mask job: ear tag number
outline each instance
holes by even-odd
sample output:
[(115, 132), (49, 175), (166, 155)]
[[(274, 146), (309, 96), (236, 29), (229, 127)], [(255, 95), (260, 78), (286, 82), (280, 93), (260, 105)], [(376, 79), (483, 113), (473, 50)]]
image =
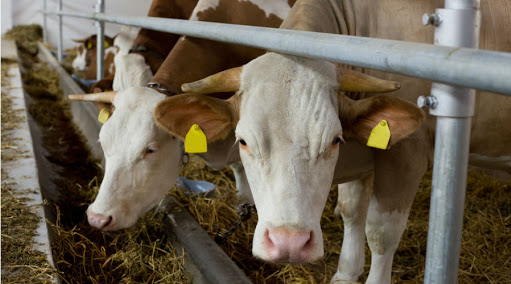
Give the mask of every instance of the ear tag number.
[(390, 130), (388, 124), (386, 120), (382, 120), (374, 127), (370, 134), (367, 144), (367, 146), (385, 150), (386, 149), (388, 149), (388, 144), (390, 140), (391, 135)]
[(185, 140), (185, 152), (190, 153), (203, 153), (207, 152), (207, 142), (205, 134), (203, 132), (200, 127), (196, 124), (194, 124), (186, 135)]
[(110, 115), (110, 114), (106, 108), (102, 108), (98, 116), (98, 121), (103, 124), (107, 121)]

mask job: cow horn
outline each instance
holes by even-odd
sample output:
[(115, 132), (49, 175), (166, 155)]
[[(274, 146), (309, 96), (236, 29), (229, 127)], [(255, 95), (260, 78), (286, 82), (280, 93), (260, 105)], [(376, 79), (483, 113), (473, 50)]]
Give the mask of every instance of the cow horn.
[(83, 39), (73, 39), (71, 40), (77, 43), (85, 43), (87, 40), (87, 38)]
[(106, 92), (89, 94), (73, 94), (68, 96), (69, 100), (89, 101), (91, 102), (112, 103), (117, 93), (117, 91), (110, 91)]
[(359, 72), (344, 68), (339, 67), (337, 70), (337, 79), (340, 87), (338, 88), (342, 91), (360, 92), (375, 93), (383, 93), (397, 91), (400, 87), (400, 83), (393, 81), (385, 80), (381, 79)]
[(218, 73), (197, 81), (190, 83), (183, 84), (181, 88), (183, 92), (189, 93), (206, 94), (210, 93), (227, 92), (234, 92), (238, 90), (240, 86), (240, 77), (242, 69), (242, 65), (241, 67), (232, 68)]

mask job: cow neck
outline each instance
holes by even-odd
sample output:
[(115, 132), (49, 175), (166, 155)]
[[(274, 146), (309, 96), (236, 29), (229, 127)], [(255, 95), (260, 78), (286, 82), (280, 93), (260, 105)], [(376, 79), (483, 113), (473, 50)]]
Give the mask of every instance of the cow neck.
[[(160, 68), (151, 81), (158, 84), (173, 93), (181, 94), (181, 85), (198, 80), (230, 68), (238, 67), (263, 54), (263, 50), (236, 45), (189, 37), (185, 37), (184, 39), (179, 41), (170, 52)], [(258, 8), (253, 4), (249, 2), (239, 1), (220, 1), (218, 6), (214, 9), (207, 9), (198, 13), (197, 20), (201, 21), (216, 22), (221, 22), (244, 25), (274, 27), (278, 27), (283, 20), (272, 14), (267, 17), (264, 11)], [(220, 98), (226, 98), (232, 95), (232, 93), (212, 94), (212, 96)], [(153, 88), (157, 89), (156, 84), (152, 84)], [(165, 91), (157, 90), (163, 93)], [(293, 4), (293, 0), (289, 4)]]
[[(145, 29), (141, 29), (134, 42), (132, 51), (129, 52), (139, 54), (144, 57), (145, 61), (150, 67), (153, 74), (157, 72), (165, 58), (172, 49), (180, 37), (179, 35), (167, 33)], [(176, 0), (172, 1), (164, 0), (154, 0), (152, 3), (148, 13), (148, 17), (155, 17), (179, 19), (189, 19), (193, 10), (197, 3), (197, 0)]]

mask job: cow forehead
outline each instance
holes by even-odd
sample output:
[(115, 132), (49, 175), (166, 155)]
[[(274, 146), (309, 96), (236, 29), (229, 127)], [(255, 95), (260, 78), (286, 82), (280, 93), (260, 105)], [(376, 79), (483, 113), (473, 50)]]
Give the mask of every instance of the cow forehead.
[(308, 150), (310, 155), (317, 156), (330, 143), (334, 136), (341, 132), (341, 126), (338, 118), (337, 97), (336, 89), (338, 85), (336, 79), (335, 66), (328, 62), (272, 53), (268, 53), (244, 66), (241, 78), (240, 95), (241, 93), (240, 120), (237, 127), (237, 132), (241, 137), (252, 136), (259, 141), (259, 148), (271, 151), (278, 148), (278, 145), (293, 145), (298, 147), (286, 147), (297, 151)]
[(109, 120), (103, 126), (100, 132), (100, 141), (104, 149), (107, 154), (113, 154), (112, 149), (125, 149), (129, 151), (144, 149), (149, 141), (162, 139), (165, 133), (158, 128), (155, 123), (153, 117), (153, 111), (158, 102), (164, 99), (165, 95), (159, 93), (151, 89), (138, 87), (133, 87), (119, 92), (116, 96), (114, 102), (115, 111)]

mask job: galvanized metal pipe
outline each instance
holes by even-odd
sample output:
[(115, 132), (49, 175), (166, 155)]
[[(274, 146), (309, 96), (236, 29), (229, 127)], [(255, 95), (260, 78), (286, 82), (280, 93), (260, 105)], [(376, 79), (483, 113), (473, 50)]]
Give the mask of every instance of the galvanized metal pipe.
[[(62, 16), (63, 15), (59, 14), (58, 19), (58, 27), (59, 25), (58, 32), (58, 48), (57, 57), (59, 62), (62, 62), (63, 56), (63, 31), (62, 20)], [(61, 12), (62, 10), (62, 0), (59, 0), (58, 3), (58, 11)]]
[[(429, 112), (437, 117), (436, 136), (430, 213), (426, 261), (426, 267), (424, 283), (431, 284), (443, 284), (456, 283), (461, 245), (461, 239), (470, 141), (471, 119), (474, 113), (475, 99), (475, 90), (435, 83), (432, 86), (431, 95), (438, 104)], [(441, 45), (457, 46), (478, 48), (480, 24), (479, 0), (445, 0), (445, 9), (437, 9), (436, 15), (440, 21), (435, 30), (435, 43)]]
[(206, 22), (144, 17), (110, 16), (99, 14), (92, 15), (83, 13), (61, 12), (60, 15), (84, 18), (134, 26), (161, 31), (256, 47), (263, 49), (338, 62), (440, 82), (484, 90), (492, 92), (511, 95), (511, 81), (508, 76), (511, 72), (511, 53), (476, 50), (468, 48), (449, 47), (418, 43), (309, 32)]
[[(104, 22), (102, 21), (96, 21), (97, 33), (97, 54), (96, 58), (97, 62), (97, 80), (100, 80), (104, 78)], [(103, 13), (104, 11), (104, 1), (102, 0), (98, 0), (98, 1), (95, 8), (96, 13)]]
[[(47, 27), (47, 16), (44, 12), (43, 15), (43, 39), (44, 43), (46, 43), (48, 42), (48, 38), (47, 33), (48, 32)], [(47, 0), (43, 0), (43, 9), (46, 10), (47, 8)]]

